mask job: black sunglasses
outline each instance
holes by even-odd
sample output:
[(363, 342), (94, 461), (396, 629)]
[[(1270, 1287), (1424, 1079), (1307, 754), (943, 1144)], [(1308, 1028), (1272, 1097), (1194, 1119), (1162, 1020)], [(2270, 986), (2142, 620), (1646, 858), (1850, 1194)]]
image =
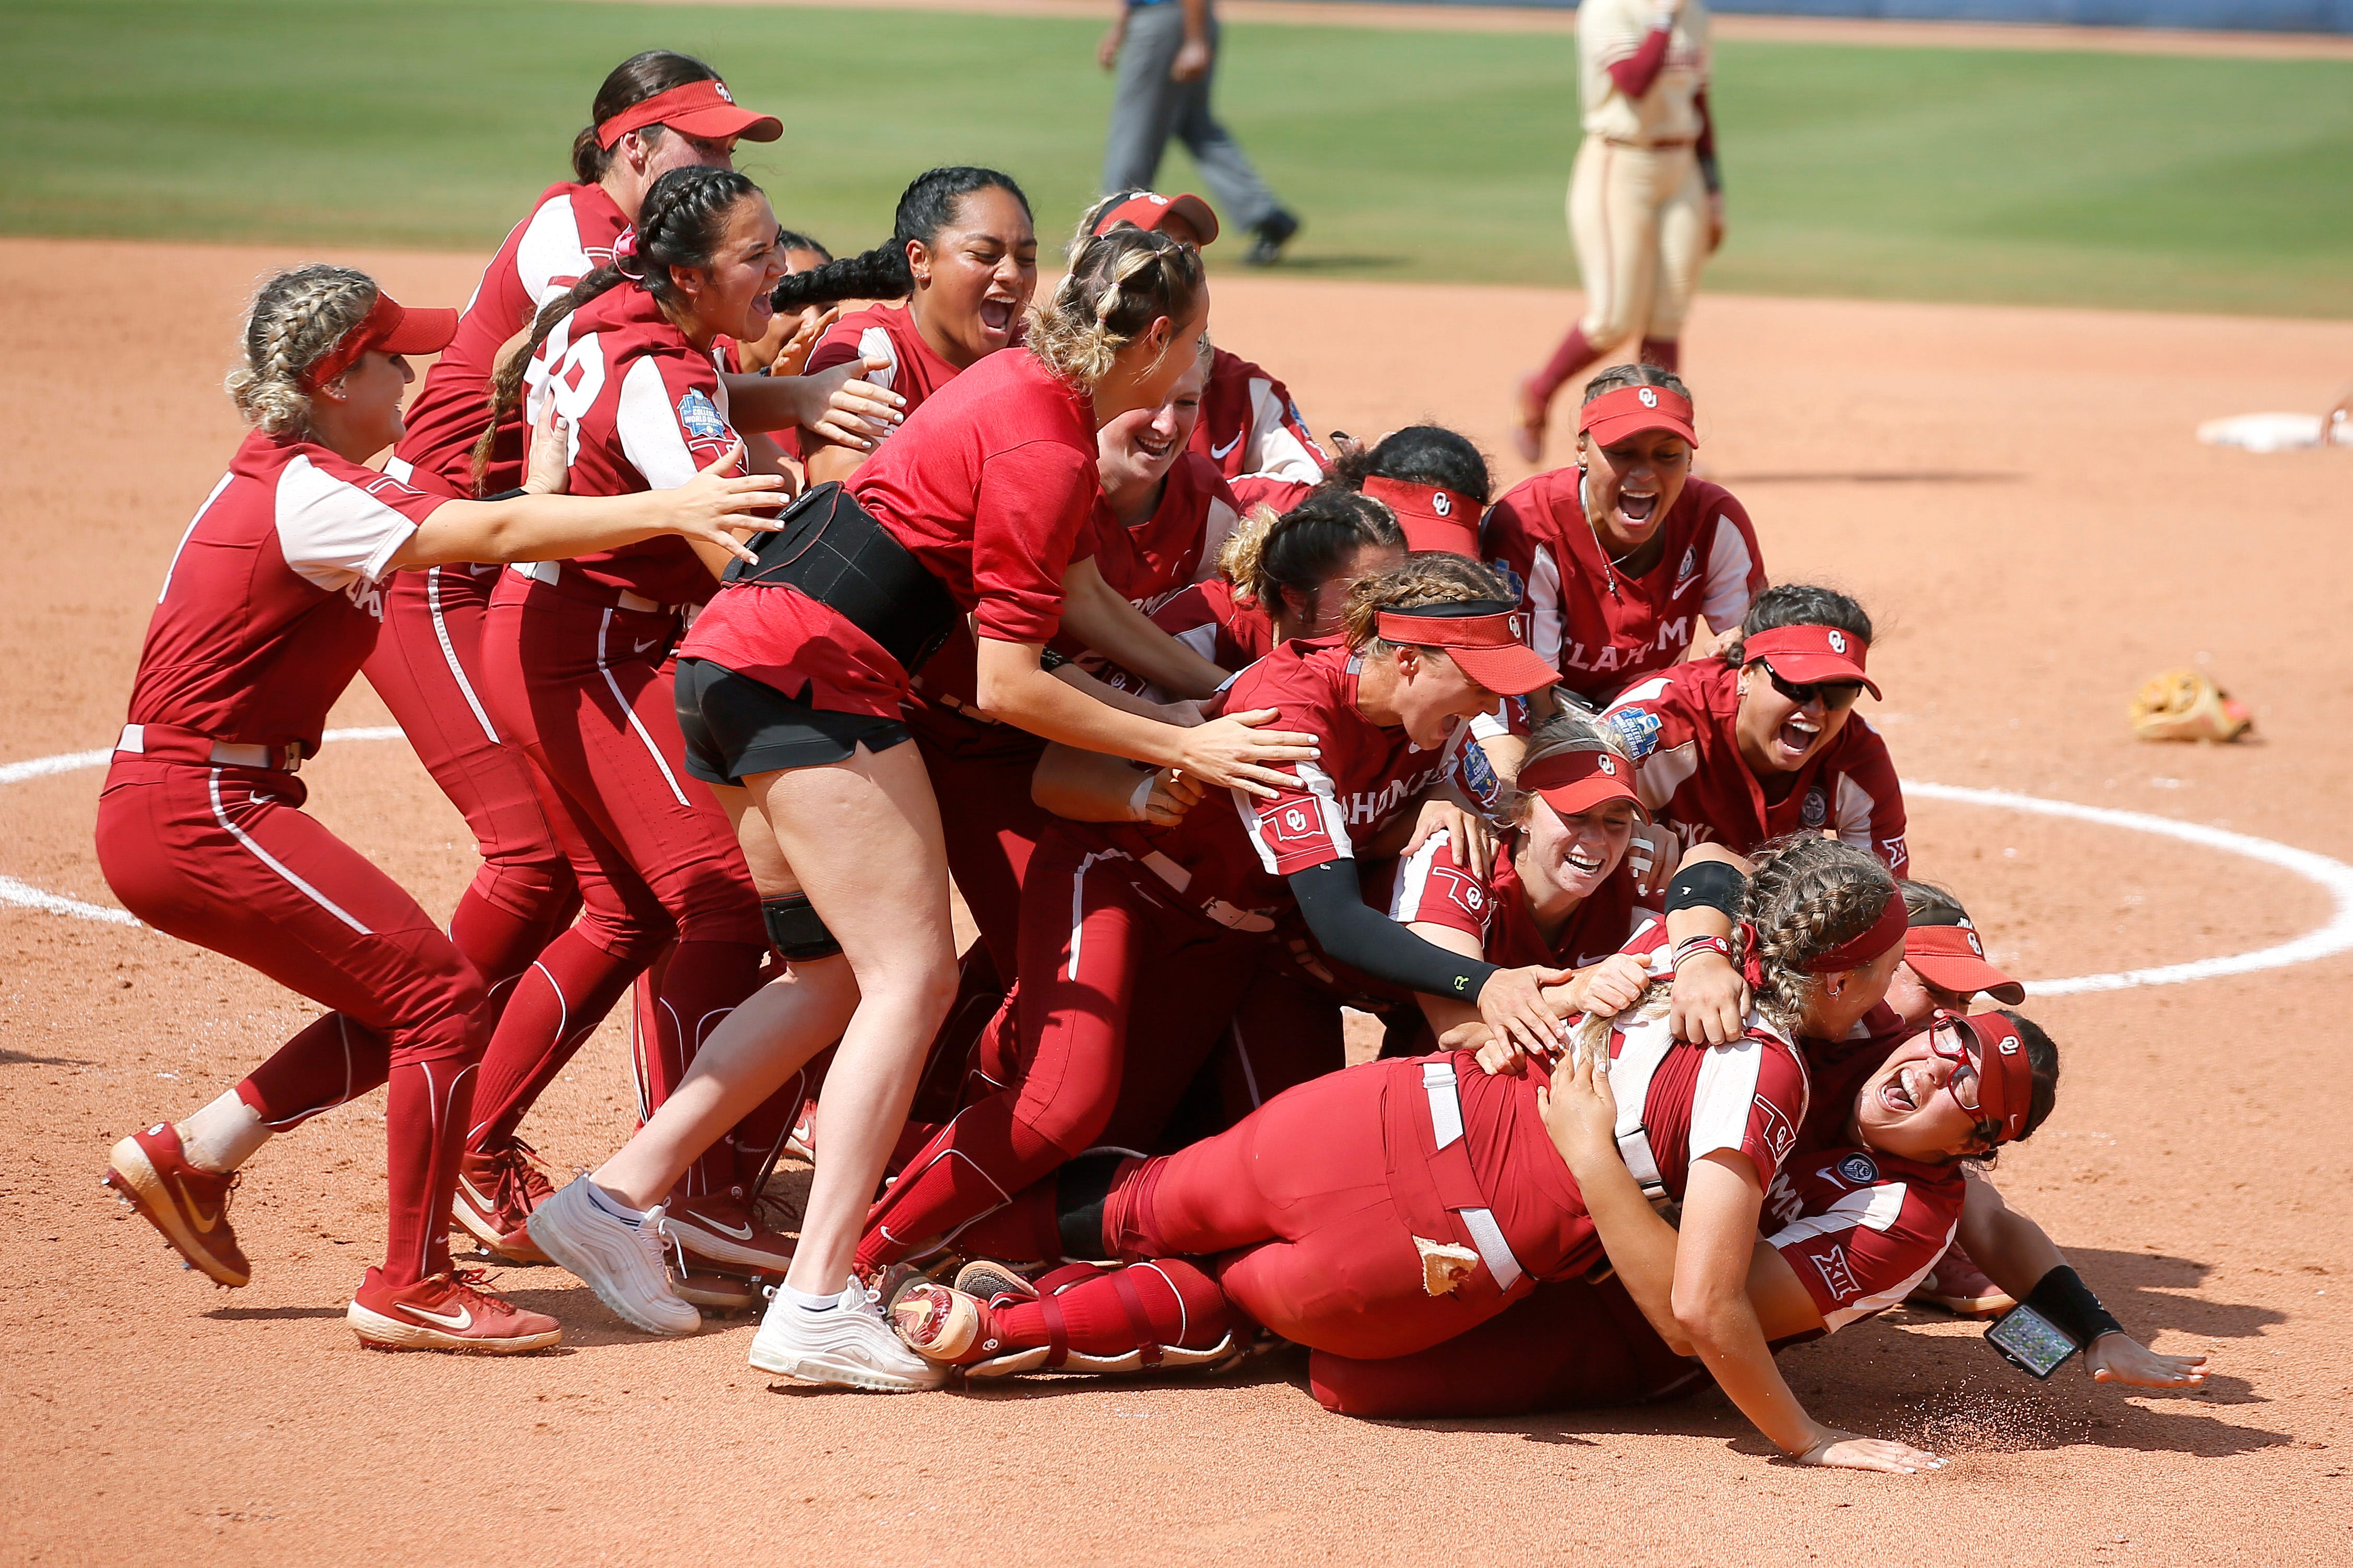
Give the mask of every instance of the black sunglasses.
[(1820, 699), (1827, 711), (1835, 712), (1852, 708), (1860, 698), (1862, 689), (1858, 682), (1836, 682), (1794, 685), (1783, 679), (1766, 663), (1768, 679), (1778, 693), (1797, 706), (1802, 708)]

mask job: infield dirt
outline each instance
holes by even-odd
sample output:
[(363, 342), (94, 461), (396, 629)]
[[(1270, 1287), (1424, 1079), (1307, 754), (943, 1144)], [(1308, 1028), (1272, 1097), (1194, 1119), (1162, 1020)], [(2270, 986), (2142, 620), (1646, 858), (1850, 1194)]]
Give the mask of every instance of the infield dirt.
[[(1806, 1471), (1778, 1463), (1724, 1399), (1507, 1421), (1361, 1424), (1318, 1409), (1291, 1353), (1224, 1383), (1021, 1380), (998, 1390), (891, 1399), (775, 1386), (744, 1365), (748, 1321), (681, 1342), (644, 1342), (556, 1269), (507, 1269), (500, 1285), (566, 1326), (561, 1352), (507, 1363), (364, 1353), (339, 1320), (384, 1225), (382, 1096), (372, 1096), (266, 1149), (234, 1211), (256, 1281), (227, 1293), (185, 1272), (97, 1184), (112, 1139), (211, 1099), (313, 1011), (230, 962), (146, 931), (0, 905), (0, 1561), (46, 1563), (464, 1561), (1294, 1561), (1944, 1563), (2343, 1562), (2353, 1555), (2347, 1310), (2353, 1284), (2346, 958), (2231, 979), (2030, 1002), (2066, 1053), (2059, 1112), (1998, 1174), (2012, 1203), (2043, 1221), (2126, 1324), (2168, 1351), (2208, 1353), (2215, 1379), (2197, 1394), (2124, 1396), (2068, 1370), (2036, 1386), (1949, 1320), (1901, 1311), (1786, 1357), (1793, 1386), (1827, 1420), (1937, 1447), (1954, 1465), (1925, 1480)], [(2353, 860), (2353, 688), (2335, 630), (2353, 622), (2353, 450), (2255, 457), (2194, 445), (2199, 420), (2263, 408), (2317, 408), (2353, 369), (2353, 324), (1704, 297), (1688, 340), (1707, 471), (1748, 503), (1776, 580), (1827, 579), (1858, 595), (1879, 620), (1880, 725), (1905, 776), (2179, 816)], [(109, 744), (168, 556), (238, 436), (219, 384), (246, 286), (287, 252), (14, 241), (0, 244), (6, 351), (0, 763)], [(2282, 941), (2330, 918), (2327, 895), (2284, 870), (2149, 836), (1922, 800), (1914, 806), (1915, 867), (1965, 896), (2005, 966), (2040, 979), (2230, 953)], [(1319, 426), (1369, 435), (1431, 415), (1504, 451), (1510, 381), (1541, 355), (1575, 308), (1567, 293), (1318, 282), (1215, 276), (1217, 336), (1284, 375)], [(445, 914), (474, 864), (466, 832), (401, 744), (337, 744), (306, 773), (316, 812)], [(100, 772), (88, 769), (4, 786), (0, 875), (103, 904), (90, 839)], [(559, 1168), (593, 1164), (628, 1133), (633, 1110), (616, 1027), (607, 1025), (524, 1129)], [(2259, 743), (2211, 750), (2136, 744), (2121, 712), (2140, 679), (2200, 662), (2257, 710)], [(415, 302), (463, 300), (480, 258), (337, 252)], [(386, 721), (363, 686), (335, 721)]]

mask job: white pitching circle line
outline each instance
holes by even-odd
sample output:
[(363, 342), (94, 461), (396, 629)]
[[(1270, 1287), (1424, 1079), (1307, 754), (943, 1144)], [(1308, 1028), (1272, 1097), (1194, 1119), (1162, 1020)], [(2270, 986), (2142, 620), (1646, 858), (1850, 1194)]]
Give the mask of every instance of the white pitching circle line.
[[(2166, 965), (2026, 983), (2031, 996), (2057, 996), (2194, 982), (2316, 962), (2353, 949), (2353, 867), (2322, 855), (2261, 837), (2148, 814), (2086, 805), (2005, 791), (1908, 781), (1902, 785), (1908, 798), (1943, 801), (2065, 818), (2163, 837), (2276, 866), (2321, 887), (2333, 900), (2333, 914), (2325, 925), (2283, 943), (2245, 952)], [(0, 903), (101, 922), (137, 927), (142, 923), (125, 910), (55, 894), (12, 878), (0, 875)], [(0, 785), (109, 764), (113, 752), (97, 749), (0, 764)], [(323, 741), (372, 742), (403, 738), (396, 725), (328, 730)]]

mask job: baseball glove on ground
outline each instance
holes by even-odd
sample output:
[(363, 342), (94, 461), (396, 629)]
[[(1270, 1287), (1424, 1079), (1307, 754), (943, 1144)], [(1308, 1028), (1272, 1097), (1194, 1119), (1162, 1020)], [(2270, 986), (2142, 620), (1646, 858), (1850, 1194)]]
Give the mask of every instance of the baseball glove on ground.
[(2128, 718), (2137, 736), (2142, 740), (2232, 742), (2252, 729), (2252, 715), (2242, 704), (2231, 699), (2206, 676), (2190, 669), (2178, 669), (2152, 679), (2140, 689), (2128, 706)]

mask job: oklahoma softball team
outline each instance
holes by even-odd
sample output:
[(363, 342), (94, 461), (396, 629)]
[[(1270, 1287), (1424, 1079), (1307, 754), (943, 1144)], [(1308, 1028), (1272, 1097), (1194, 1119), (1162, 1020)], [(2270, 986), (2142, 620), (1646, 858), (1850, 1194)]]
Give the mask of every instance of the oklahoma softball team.
[[(1304, 1347), (1314, 1397), (1352, 1415), (1480, 1415), (1662, 1398), (1707, 1380), (1800, 1464), (1933, 1470), (1934, 1454), (1822, 1424), (1792, 1396), (1774, 1353), (1909, 1300), (1970, 1313), (2030, 1309), (2105, 1382), (2194, 1386), (2203, 1365), (2137, 1341), (1977, 1163), (2053, 1114), (2059, 1053), (2017, 1003), (1957, 898), (1914, 881), (1895, 763), (1865, 720), (1873, 619), (1831, 588), (1767, 582), (1758, 528), (1725, 488), (1694, 478), (1695, 395), (1674, 368), (1698, 264), (1717, 234), (1703, 5), (1592, 0), (1581, 10), (1587, 138), (1570, 197), (1588, 312), (1523, 395), (1515, 433), (1533, 461), (1557, 389), (1626, 340), (1641, 353), (1586, 384), (1574, 462), (1504, 493), (1472, 440), (1430, 419), (1325, 454), (1280, 378), (1212, 343), (1204, 250), (1220, 226), (1200, 197), (1115, 191), (1080, 217), (1066, 274), (1038, 300), (1038, 216), (1010, 174), (944, 164), (907, 185), (882, 246), (834, 262), (731, 164), (737, 143), (782, 134), (690, 56), (648, 51), (606, 79), (562, 181), (500, 247), (465, 313), (404, 310), (348, 268), (283, 271), (255, 296), (230, 392), (254, 428), (190, 526), (165, 579), (98, 816), (100, 864), (125, 906), (156, 928), (239, 959), (330, 1009), (216, 1101), (117, 1142), (104, 1179), (210, 1280), (248, 1282), (228, 1200), (264, 1142), (387, 1084), (387, 1245), (346, 1309), (365, 1345), (508, 1354), (556, 1344), (563, 1328), (451, 1263), (451, 1222), (510, 1261), (560, 1265), (636, 1331), (679, 1336), (770, 1295), (747, 1354), (762, 1372), (831, 1386), (910, 1393), (1017, 1373), (1219, 1369), (1278, 1341)], [(301, 809), (329, 706), (363, 666), (474, 832), (483, 861), (448, 929)], [(596, 1168), (557, 1188), (515, 1134), (528, 1106), (641, 974), (638, 1130)], [(796, 1237), (757, 1205), (795, 1118), (816, 1165)], [(1383, 1059), (1343, 1068), (1345, 1000), (1386, 1011)], [(441, 355), (404, 425), (406, 354)], [(982, 939), (955, 952), (952, 888)]]

